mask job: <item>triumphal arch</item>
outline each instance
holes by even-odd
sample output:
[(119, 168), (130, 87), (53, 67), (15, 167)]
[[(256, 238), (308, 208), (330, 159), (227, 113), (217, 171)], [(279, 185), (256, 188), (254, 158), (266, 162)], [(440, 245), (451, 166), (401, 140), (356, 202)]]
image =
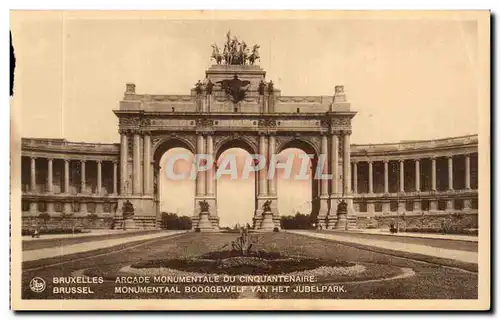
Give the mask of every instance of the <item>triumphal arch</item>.
[[(120, 189), (117, 212), (121, 212), (124, 201), (129, 201), (134, 205), (136, 217), (159, 221), (159, 162), (162, 155), (171, 148), (183, 147), (195, 154), (207, 154), (216, 158), (229, 148), (239, 147), (253, 154), (259, 154), (267, 159), (287, 148), (299, 148), (318, 159), (321, 155), (327, 159), (321, 169), (332, 177), (326, 179), (313, 179), (312, 187), (313, 211), (319, 225), (326, 228), (345, 228), (345, 224), (356, 223), (351, 195), (350, 162), (351, 119), (357, 114), (351, 110), (342, 85), (332, 86), (333, 96), (302, 96), (284, 95), (266, 76), (266, 72), (258, 64), (259, 59), (258, 44), (251, 48), (228, 35), (222, 51), (214, 43), (212, 56), (214, 64), (206, 70), (204, 79), (197, 82), (187, 95), (154, 95), (137, 93), (135, 84), (127, 83), (125, 93), (118, 110), (113, 111), (119, 119), (119, 132), (121, 136), (119, 169)], [(196, 178), (196, 193), (193, 202), (193, 228), (207, 231), (218, 230), (217, 192), (214, 170), (198, 172)], [(256, 229), (272, 230), (280, 227), (280, 218), (278, 210), (277, 179), (268, 179), (270, 167), (268, 162), (256, 175), (254, 225)], [(347, 219), (337, 219), (338, 203), (347, 204)], [(314, 167), (318, 162), (312, 161)]]

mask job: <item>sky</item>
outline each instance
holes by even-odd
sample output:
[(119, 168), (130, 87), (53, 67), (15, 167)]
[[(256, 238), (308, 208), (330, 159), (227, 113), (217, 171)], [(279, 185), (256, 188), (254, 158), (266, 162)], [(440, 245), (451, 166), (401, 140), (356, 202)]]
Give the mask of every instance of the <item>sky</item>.
[[(72, 141), (111, 143), (119, 142), (117, 119), (111, 110), (118, 109), (127, 82), (136, 83), (136, 92), (148, 94), (187, 94), (196, 81), (204, 78), (204, 71), (210, 66), (211, 43), (222, 45), (227, 30), (250, 45), (259, 44), (261, 56), (260, 66), (267, 72), (266, 78), (274, 82), (284, 95), (333, 95), (335, 85), (343, 84), (352, 109), (358, 112), (353, 120), (351, 142), (357, 144), (392, 142), (404, 140), (432, 139), (478, 133), (478, 72), (477, 25), (475, 21), (459, 19), (338, 18), (261, 19), (198, 19), (182, 20), (160, 15), (130, 14), (117, 18), (107, 14), (100, 15), (54, 12), (13, 15), (11, 24), (18, 69), (15, 80), (15, 98), (22, 109), (22, 121), (17, 124), (22, 137), (63, 138)], [(239, 199), (227, 195), (235, 188), (253, 197), (251, 182), (222, 181), (218, 189), (220, 195), (225, 195), (218, 206), (226, 212), (238, 205)], [(304, 192), (306, 185), (297, 186), (284, 182), (277, 188), (295, 196), (281, 202), (286, 213), (310, 200), (310, 191)], [(192, 199), (173, 204), (166, 194), (161, 196), (166, 210), (192, 211)], [(251, 211), (248, 203), (253, 204), (251, 199), (244, 204), (245, 212)], [(246, 220), (249, 214), (234, 214)], [(182, 185), (169, 188), (182, 190)], [(165, 181), (163, 190), (169, 189)]]

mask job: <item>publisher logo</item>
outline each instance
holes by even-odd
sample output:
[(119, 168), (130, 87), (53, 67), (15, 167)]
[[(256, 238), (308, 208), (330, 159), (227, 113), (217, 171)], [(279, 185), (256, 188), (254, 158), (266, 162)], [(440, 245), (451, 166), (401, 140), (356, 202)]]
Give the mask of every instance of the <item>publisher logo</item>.
[(39, 277), (34, 277), (30, 282), (30, 289), (34, 292), (39, 293), (44, 291), (46, 287), (46, 283), (45, 280)]

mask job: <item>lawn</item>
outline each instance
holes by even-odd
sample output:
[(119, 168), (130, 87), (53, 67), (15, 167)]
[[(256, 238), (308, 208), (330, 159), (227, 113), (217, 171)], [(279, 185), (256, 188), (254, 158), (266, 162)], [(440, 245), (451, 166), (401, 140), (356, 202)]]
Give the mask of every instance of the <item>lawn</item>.
[[(340, 283), (344, 288), (343, 292), (304, 293), (280, 292), (257, 293), (255, 297), (264, 298), (296, 298), (309, 299), (313, 298), (350, 299), (477, 299), (477, 273), (439, 265), (439, 260), (428, 263), (397, 257), (391, 254), (385, 254), (330, 241), (280, 232), (259, 235), (260, 239), (256, 246), (257, 250), (276, 251), (282, 254), (304, 256), (321, 259), (345, 261), (368, 266), (366, 279), (392, 277), (399, 268), (409, 268), (416, 272), (414, 276), (401, 279), (367, 282), (361, 277), (354, 281), (344, 281)], [(199, 256), (209, 252), (218, 251), (225, 245), (238, 236), (234, 234), (210, 234), (189, 233), (178, 236), (145, 243), (141, 246), (118, 252), (108, 249), (108, 254), (97, 257), (81, 254), (85, 259), (77, 261), (79, 255), (74, 255), (70, 258), (62, 258), (55, 260), (66, 264), (23, 273), (23, 298), (56, 299), (65, 298), (106, 299), (119, 298), (123, 299), (146, 298), (154, 299), (203, 298), (238, 298), (238, 293), (211, 294), (207, 293), (197, 293), (183, 294), (167, 293), (160, 296), (142, 293), (136, 294), (118, 294), (114, 293), (115, 283), (111, 280), (114, 274), (122, 267), (159, 259), (176, 259)], [(100, 285), (95, 285), (94, 295), (71, 294), (63, 296), (51, 293), (51, 289), (54, 285), (48, 279), (48, 289), (44, 293), (34, 294), (29, 290), (28, 283), (32, 277), (37, 276), (50, 279), (54, 276), (69, 276), (74, 272), (83, 269), (107, 276), (109, 280)], [(29, 267), (37, 267), (34, 263)]]

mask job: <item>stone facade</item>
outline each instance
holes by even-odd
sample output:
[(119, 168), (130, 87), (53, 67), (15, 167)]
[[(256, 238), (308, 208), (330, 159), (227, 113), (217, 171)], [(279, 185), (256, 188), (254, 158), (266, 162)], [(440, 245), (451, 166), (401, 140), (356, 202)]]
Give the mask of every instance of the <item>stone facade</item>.
[[(310, 154), (327, 156), (327, 172), (333, 176), (330, 180), (313, 180), (313, 213), (319, 226), (326, 228), (346, 228), (337, 222), (337, 205), (342, 198), (348, 203), (347, 223), (351, 227), (362, 227), (375, 221), (380, 225), (386, 224), (381, 217), (418, 216), (448, 214), (455, 212), (477, 215), (477, 136), (473, 136), (427, 141), (411, 141), (392, 144), (350, 145), (351, 120), (356, 114), (350, 107), (343, 86), (336, 86), (332, 96), (282, 96), (281, 91), (265, 78), (266, 72), (256, 65), (214, 65), (205, 72), (206, 79), (195, 86), (188, 95), (157, 95), (137, 94), (135, 84), (127, 84), (118, 110), (113, 110), (119, 120), (120, 144), (73, 143), (56, 139), (22, 139), (22, 156), (23, 216), (28, 224), (43, 211), (55, 217), (67, 214), (80, 219), (95, 213), (103, 222), (99, 226), (123, 228), (122, 205), (127, 200), (133, 204), (135, 210), (134, 219), (136, 228), (156, 228), (160, 221), (158, 177), (160, 157), (173, 147), (183, 147), (195, 154), (204, 153), (217, 157), (229, 148), (240, 147), (252, 154), (260, 154), (269, 159), (270, 155), (291, 147), (299, 148)], [(200, 215), (199, 201), (206, 201), (209, 206), (209, 220), (213, 231), (218, 230), (217, 192), (212, 170), (197, 173), (196, 182), (196, 194), (193, 200), (193, 229), (197, 228)], [(277, 180), (267, 180), (267, 166), (256, 177), (254, 227), (260, 229), (262, 222), (262, 207), (266, 201), (271, 200), (270, 208), (275, 228), (280, 228), (280, 218), (277, 205)], [(239, 95), (237, 100), (231, 96), (235, 89)]]

